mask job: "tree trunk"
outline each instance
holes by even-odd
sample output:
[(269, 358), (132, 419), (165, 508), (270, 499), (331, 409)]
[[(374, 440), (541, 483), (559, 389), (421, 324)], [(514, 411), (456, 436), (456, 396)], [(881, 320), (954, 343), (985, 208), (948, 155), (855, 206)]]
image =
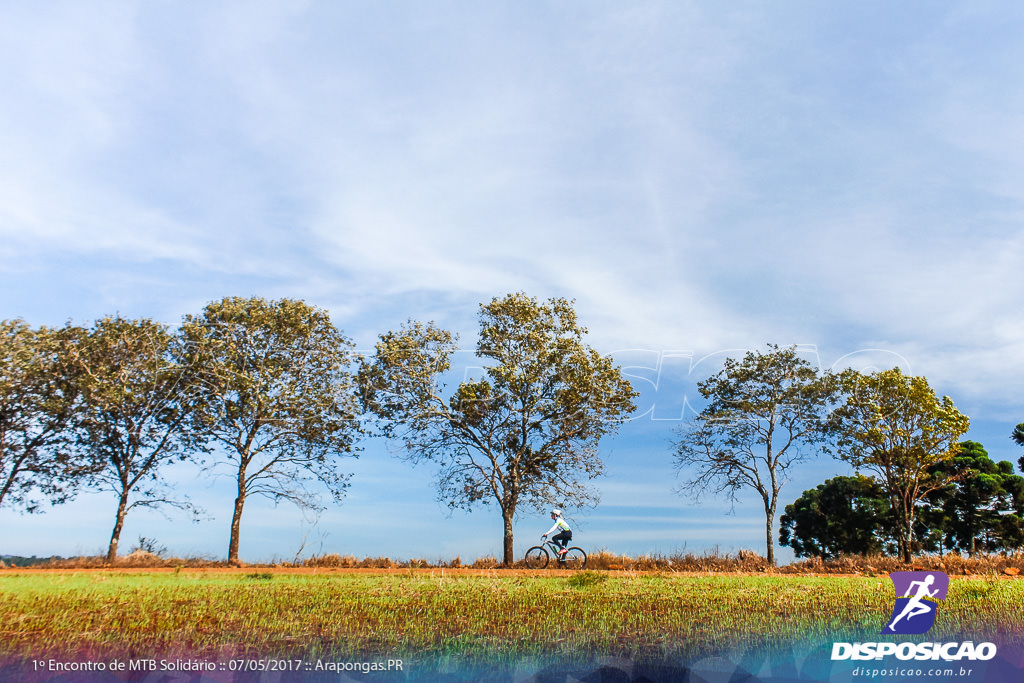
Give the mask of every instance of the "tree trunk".
[(245, 470), (244, 466), (240, 466), (238, 475), (237, 486), (237, 496), (234, 505), (228, 553), (228, 560), (229, 564), (240, 564), (238, 558), (240, 527), (240, 523), (246, 495), (245, 476)]
[(766, 555), (769, 566), (775, 566), (774, 545), (774, 536), (773, 532), (775, 511), (775, 501), (770, 502), (766, 501), (765, 509), (766, 509)]
[(907, 526), (907, 541), (906, 545), (907, 549), (907, 556), (905, 561), (908, 563), (912, 562), (912, 555), (914, 551), (914, 540), (915, 542), (914, 529), (915, 518), (913, 501), (911, 501), (908, 513)]
[(120, 534), (123, 528), (124, 521), (126, 514), (128, 499), (128, 493), (125, 489), (120, 495), (115, 524), (113, 528), (107, 555), (107, 562), (112, 563), (116, 560)]
[(228, 562), (231, 564), (238, 564), (239, 535), (240, 531), (240, 521), (244, 504), (244, 493), (240, 492), (235, 502), (232, 520), (228, 554)]
[(901, 492), (892, 499), (894, 507), (897, 511), (898, 550), (905, 564), (910, 564), (912, 560), (913, 534), (913, 501), (909, 500), (906, 492)]
[(912, 561), (912, 546), (913, 544), (912, 529), (905, 519), (902, 524), (903, 528), (899, 530), (900, 535), (899, 544), (902, 557), (904, 563), (909, 565)]
[(513, 511), (503, 509), (504, 536), (503, 537), (503, 566), (510, 567), (514, 564), (514, 547), (513, 528), (512, 524), (513, 520)]

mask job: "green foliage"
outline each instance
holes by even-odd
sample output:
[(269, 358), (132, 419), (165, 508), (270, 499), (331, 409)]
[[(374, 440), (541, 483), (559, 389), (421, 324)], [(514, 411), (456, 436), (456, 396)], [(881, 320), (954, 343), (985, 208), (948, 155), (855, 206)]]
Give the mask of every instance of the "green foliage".
[(997, 463), (992, 461), (981, 444), (973, 441), (961, 442), (959, 452), (953, 459), (933, 465), (930, 472), (934, 477), (948, 479), (950, 484), (929, 493), (926, 498), (936, 531), (940, 534), (944, 545), (948, 548), (966, 552), (972, 557), (980, 551), (1014, 550), (1020, 547), (1024, 538), (1024, 478), (1014, 474), (1012, 464), (1006, 461)]
[(918, 503), (929, 493), (942, 488), (955, 479), (955, 475), (943, 472), (935, 466), (955, 457), (959, 450), (959, 439), (969, 428), (969, 419), (957, 410), (949, 396), (937, 398), (925, 378), (904, 376), (898, 368), (865, 375), (849, 370), (841, 377), (847, 401), (835, 412), (839, 427), (836, 454), (857, 468), (873, 475), (888, 496), (896, 524), (896, 535), (901, 555), (909, 563), (915, 544), (914, 531)]
[(79, 451), (95, 459), (97, 468), (88, 478), (96, 488), (113, 492), (119, 499), (108, 551), (108, 561), (114, 561), (126, 514), (133, 508), (166, 506), (192, 508), (188, 502), (168, 498), (160, 476), (161, 467), (176, 460), (184, 460), (201, 447), (202, 437), (192, 424), (193, 396), (189, 388), (193, 378), (188, 367), (179, 363), (172, 355), (173, 336), (165, 325), (147, 319), (130, 320), (115, 316), (97, 320), (82, 340), (72, 348), (70, 365), (74, 368), (81, 400), (72, 420)]
[(708, 404), (692, 421), (678, 430), (679, 438), (675, 443), (675, 458), (678, 468), (693, 475), (681, 486), (681, 492), (691, 494), (697, 499), (708, 490), (726, 494), (734, 501), (738, 491), (749, 488), (757, 492), (763, 501), (766, 518), (766, 542), (768, 563), (774, 564), (774, 522), (779, 492), (791, 469), (805, 459), (807, 448), (827, 438), (831, 427), (828, 412), (836, 387), (832, 375), (819, 376), (817, 369), (798, 356), (796, 347), (782, 348), (770, 344), (767, 352), (748, 352), (743, 359), (726, 359), (723, 369), (697, 386)]
[[(1014, 429), (1011, 436), (1015, 443), (1024, 447), (1024, 423), (1019, 423)], [(1021, 471), (1024, 472), (1024, 455), (1018, 461), (1018, 466)]]
[(232, 297), (208, 304), (200, 316), (186, 316), (181, 331), (182, 355), (197, 372), (195, 422), (208, 438), (221, 446), (222, 459), (211, 466), (226, 465), (238, 482), (228, 555), (231, 561), (237, 560), (240, 518), (246, 498), (252, 494), (291, 502), (304, 507), (317, 507), (317, 495), (306, 486), (312, 481), (321, 483), (340, 501), (348, 484), (346, 475), (337, 470), (339, 456), (356, 455), (356, 442), (362, 431), (358, 423), (359, 409), (349, 366), (355, 358), (352, 343), (333, 326), (327, 312), (298, 301)]
[(883, 490), (872, 480), (863, 476), (846, 477), (842, 476), (830, 479), (807, 491), (791, 505), (787, 505), (780, 521), (780, 543), (793, 549), (796, 557), (817, 557), (828, 560), (844, 555), (880, 553), (883, 549), (886, 530), (890, 525), (889, 505)]
[(69, 325), (60, 329), (43, 328), (33, 329), (21, 320), (2, 320), (0, 324), (0, 506), (19, 507), (28, 512), (39, 511), (42, 501), (35, 497), (40, 494), (55, 504), (69, 500), (93, 465), (88, 457), (80, 457), (72, 450), (68, 428), (78, 402), (79, 385), (73, 368), (68, 365), (69, 351), (84, 334), (83, 329)]
[(457, 337), (429, 323), (410, 322), (398, 331), (381, 335), (373, 360), (364, 363), (359, 373), (364, 405), (378, 417), (382, 434), (402, 440), (410, 460), (428, 459), (440, 463), (439, 497), (453, 507), (470, 508), (479, 503), (497, 502), (504, 520), (504, 563), (513, 562), (511, 519), (522, 503), (541, 509), (550, 505), (581, 506), (596, 499), (584, 482), (601, 474), (603, 466), (596, 450), (601, 438), (610, 433), (635, 409), (633, 399), (637, 395), (616, 365), (583, 342), (586, 330), (579, 325), (570, 301), (555, 298), (543, 303), (518, 292), (481, 305), (477, 355), (484, 363), (484, 378), (464, 381), (450, 395), (440, 380), (457, 348)]

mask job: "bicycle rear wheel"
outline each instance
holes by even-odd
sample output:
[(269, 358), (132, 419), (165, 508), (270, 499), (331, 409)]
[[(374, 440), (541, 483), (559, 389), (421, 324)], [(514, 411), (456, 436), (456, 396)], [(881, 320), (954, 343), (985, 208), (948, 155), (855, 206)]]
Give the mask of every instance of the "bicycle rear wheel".
[(541, 546), (534, 546), (527, 550), (524, 561), (527, 567), (531, 569), (542, 569), (547, 566), (549, 559), (548, 551)]
[(587, 557), (585, 552), (578, 547), (569, 547), (563, 558), (559, 560), (560, 567), (577, 570), (582, 569), (586, 566)]

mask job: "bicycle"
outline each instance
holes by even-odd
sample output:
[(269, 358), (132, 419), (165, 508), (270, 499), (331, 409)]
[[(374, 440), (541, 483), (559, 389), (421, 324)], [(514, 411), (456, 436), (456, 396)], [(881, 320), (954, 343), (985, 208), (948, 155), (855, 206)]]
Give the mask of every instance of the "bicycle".
[[(524, 560), (527, 567), (531, 569), (544, 569), (549, 563), (551, 553), (557, 558), (558, 568), (579, 570), (586, 566), (587, 557), (585, 552), (580, 547), (568, 547), (564, 556), (559, 556), (560, 546), (552, 540), (546, 539), (543, 544), (529, 548), (526, 552)], [(548, 548), (551, 548), (550, 554)]]

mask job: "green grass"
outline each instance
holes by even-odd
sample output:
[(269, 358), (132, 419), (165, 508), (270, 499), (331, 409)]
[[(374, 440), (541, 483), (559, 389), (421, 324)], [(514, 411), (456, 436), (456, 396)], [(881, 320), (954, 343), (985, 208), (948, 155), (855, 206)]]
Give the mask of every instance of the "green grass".
[[(0, 656), (7, 658), (91, 656), (98, 657), (238, 656), (321, 657), (448, 655), (473, 658), (563, 655), (582, 652), (643, 658), (664, 658), (720, 652), (740, 644), (783, 648), (810, 641), (851, 640), (877, 634), (891, 611), (893, 589), (887, 579), (859, 577), (609, 575), (595, 572), (560, 578), (511, 575), (459, 576), (424, 569), (401, 575), (302, 575), (282, 573), (220, 574), (186, 571), (170, 573), (68, 572), (64, 573), (0, 572)], [(929, 640), (969, 633), (974, 640), (1024, 631), (1024, 581), (954, 579)]]

